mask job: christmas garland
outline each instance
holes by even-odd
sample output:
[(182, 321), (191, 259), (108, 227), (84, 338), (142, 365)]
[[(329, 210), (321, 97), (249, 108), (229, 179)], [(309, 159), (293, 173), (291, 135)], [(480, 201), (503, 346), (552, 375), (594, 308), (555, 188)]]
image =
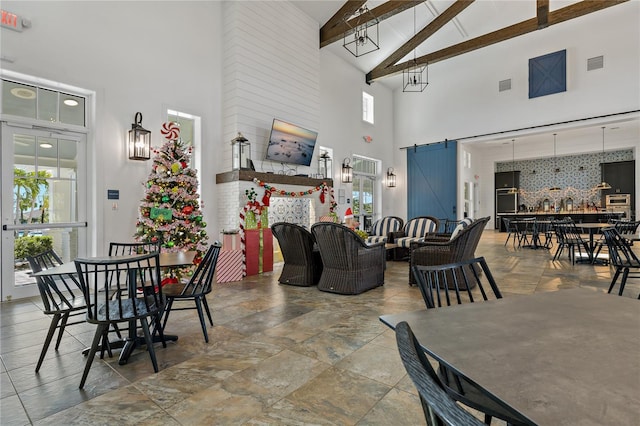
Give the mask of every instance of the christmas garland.
[(254, 177), (253, 183), (266, 189), (261, 201), (256, 201), (257, 193), (252, 188), (245, 191), (248, 202), (242, 209), (239, 214), (240, 222), (240, 238), (241, 248), (244, 260), (243, 263), (243, 277), (246, 276), (246, 256), (245, 223), (247, 215), (250, 211), (254, 215), (258, 229), (262, 229), (262, 214), (263, 208), (270, 206), (270, 198), (273, 193), (281, 196), (298, 197), (302, 197), (313, 194), (315, 192), (320, 192), (319, 198), (321, 203), (325, 203), (326, 194), (329, 193), (330, 199), (330, 205), (329, 209), (332, 214), (337, 206), (335, 201), (334, 190), (324, 182), (317, 186), (304, 191), (287, 191), (279, 189), (264, 182)]

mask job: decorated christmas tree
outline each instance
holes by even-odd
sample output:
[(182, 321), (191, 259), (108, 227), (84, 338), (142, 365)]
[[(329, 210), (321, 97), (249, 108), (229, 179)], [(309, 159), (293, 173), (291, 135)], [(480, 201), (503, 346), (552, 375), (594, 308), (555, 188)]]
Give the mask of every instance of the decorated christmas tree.
[(197, 261), (201, 258), (207, 247), (208, 236), (205, 230), (206, 224), (203, 220), (197, 189), (198, 185), (196, 171), (189, 167), (192, 148), (184, 146), (179, 137), (179, 126), (175, 123), (163, 123), (161, 132), (167, 140), (160, 149), (155, 149), (152, 170), (148, 177), (145, 188), (145, 196), (140, 205), (140, 215), (137, 223), (136, 240), (144, 242), (160, 242), (162, 252), (171, 252), (183, 250), (198, 250)]

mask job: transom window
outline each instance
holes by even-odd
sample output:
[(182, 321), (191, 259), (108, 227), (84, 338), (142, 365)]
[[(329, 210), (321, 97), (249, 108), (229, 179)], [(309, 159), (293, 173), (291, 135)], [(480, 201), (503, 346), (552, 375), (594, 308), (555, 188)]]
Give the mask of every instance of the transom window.
[(374, 124), (374, 97), (366, 92), (362, 91), (362, 104), (363, 120), (371, 124)]

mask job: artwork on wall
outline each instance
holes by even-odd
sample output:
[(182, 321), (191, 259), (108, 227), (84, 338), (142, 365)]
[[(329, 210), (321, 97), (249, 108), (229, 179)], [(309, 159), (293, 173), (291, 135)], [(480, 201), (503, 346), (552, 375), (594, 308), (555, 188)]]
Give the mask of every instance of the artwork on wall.
[(529, 59), (529, 99), (552, 94), (566, 91), (566, 49), (560, 51)]

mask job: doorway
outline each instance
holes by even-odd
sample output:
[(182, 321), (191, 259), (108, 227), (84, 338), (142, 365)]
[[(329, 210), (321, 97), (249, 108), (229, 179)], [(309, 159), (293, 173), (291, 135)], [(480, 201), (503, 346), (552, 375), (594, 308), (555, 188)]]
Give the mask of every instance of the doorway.
[(29, 275), (30, 269), (25, 257), (52, 248), (66, 262), (74, 259), (80, 253), (86, 252), (86, 169), (85, 164), (86, 134), (38, 128), (34, 126), (16, 125), (2, 122), (0, 137), (2, 143), (0, 172), (2, 177), (2, 194), (0, 204), (2, 216), (2, 237), (0, 241), (1, 261), (0, 275), (2, 282), (0, 300), (4, 301), (37, 295), (38, 291), (34, 278)]

